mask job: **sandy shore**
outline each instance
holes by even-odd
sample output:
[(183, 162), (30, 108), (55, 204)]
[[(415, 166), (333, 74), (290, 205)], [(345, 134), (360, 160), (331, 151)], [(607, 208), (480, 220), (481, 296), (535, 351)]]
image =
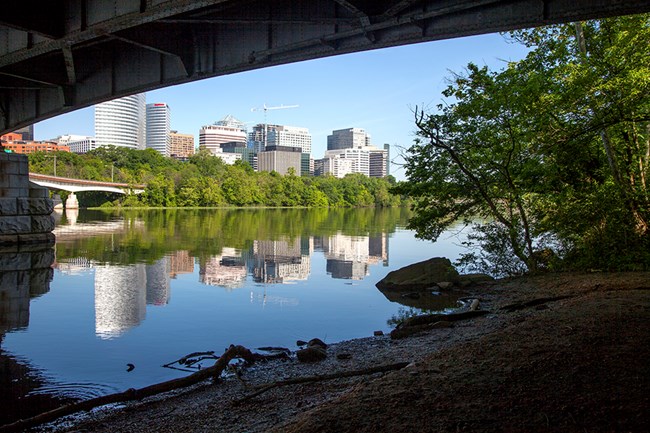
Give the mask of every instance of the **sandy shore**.
[[(299, 363), (296, 359), (259, 363), (242, 371), (241, 380), (229, 375), (218, 383), (206, 382), (184, 390), (65, 418), (36, 430), (42, 432), (348, 432), (486, 431), (650, 431), (647, 414), (650, 401), (650, 272), (614, 274), (564, 274), (499, 281), (468, 288), (469, 293), (481, 300), (480, 308), (491, 312), (485, 316), (453, 323), (452, 327), (432, 330), (400, 340), (379, 336), (342, 342), (327, 347), (328, 359), (314, 364)], [(411, 365), (398, 371), (273, 388), (253, 398), (242, 400), (258, 388), (278, 380), (356, 370), (406, 361)]]

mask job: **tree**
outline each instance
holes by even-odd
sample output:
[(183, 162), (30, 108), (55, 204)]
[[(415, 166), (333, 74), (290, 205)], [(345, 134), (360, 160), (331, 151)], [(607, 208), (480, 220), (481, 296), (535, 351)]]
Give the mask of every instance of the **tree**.
[(464, 74), (454, 75), (443, 95), (446, 99), (434, 114), (416, 110), (417, 140), (406, 152), (406, 180), (393, 190), (414, 197), (416, 215), (409, 224), (422, 238), (435, 240), (445, 228), (458, 219), (486, 221), (477, 224), (473, 239), (483, 247), (480, 255), (470, 254), (465, 257), (490, 266), (495, 273), (514, 273), (559, 263), (558, 257), (564, 257), (564, 266), (605, 267), (648, 266), (650, 244), (648, 229), (649, 202), (647, 189), (649, 144), (650, 61), (646, 51), (638, 48), (650, 46), (650, 28), (647, 15), (588, 22), (582, 25), (563, 25), (517, 32), (512, 36), (532, 49), (527, 57), (496, 72), (470, 64)]

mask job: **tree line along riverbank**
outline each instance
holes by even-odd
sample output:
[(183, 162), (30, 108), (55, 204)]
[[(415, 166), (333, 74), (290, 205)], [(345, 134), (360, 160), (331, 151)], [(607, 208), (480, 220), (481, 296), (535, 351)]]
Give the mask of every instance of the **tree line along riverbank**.
[[(371, 178), (361, 174), (350, 174), (340, 179), (332, 176), (304, 177), (293, 174), (281, 175), (276, 172), (256, 172), (247, 162), (238, 162), (230, 166), (208, 151), (201, 150), (186, 161), (180, 161), (165, 157), (151, 149), (141, 150), (113, 147), (97, 149), (82, 155), (65, 152), (55, 152), (57, 176), (95, 180), (147, 185), (145, 192), (139, 195), (109, 196), (104, 193), (84, 192), (83, 203), (85, 207), (103, 206), (144, 207), (190, 207), (245, 206), (326, 207), (390, 207), (404, 205), (401, 196), (391, 193), (391, 187), (396, 184), (395, 177)], [(29, 155), (30, 172), (54, 174), (54, 154), (37, 152)]]

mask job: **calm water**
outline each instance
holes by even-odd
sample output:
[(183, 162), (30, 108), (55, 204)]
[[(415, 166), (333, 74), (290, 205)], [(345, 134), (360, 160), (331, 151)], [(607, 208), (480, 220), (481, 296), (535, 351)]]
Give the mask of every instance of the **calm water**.
[[(231, 343), (248, 347), (283, 346), (295, 349), (295, 340), (318, 337), (329, 343), (372, 335), (374, 330), (390, 331), (389, 320), (407, 307), (389, 301), (374, 285), (390, 271), (437, 255), (455, 259), (460, 251), (458, 237), (444, 234), (436, 244), (416, 240), (412, 232), (404, 229), (409, 213), (406, 209), (364, 210), (178, 210), (113, 213), (82, 211), (58, 216), (53, 279), (29, 290), (21, 300), (0, 297), (0, 363), (2, 378), (0, 424), (69, 399), (86, 398), (143, 386), (188, 374), (161, 366), (191, 352), (213, 350), (219, 355)], [(455, 305), (443, 300), (428, 307), (441, 310)], [(127, 371), (128, 363), (136, 365), (132, 371)]]

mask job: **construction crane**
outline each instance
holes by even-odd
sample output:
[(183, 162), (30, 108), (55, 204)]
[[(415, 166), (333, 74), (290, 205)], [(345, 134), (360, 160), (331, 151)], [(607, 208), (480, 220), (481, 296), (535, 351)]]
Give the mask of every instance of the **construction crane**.
[(282, 104), (278, 106), (272, 106), (270, 107), (265, 104), (261, 107), (255, 107), (251, 108), (251, 112), (260, 111), (264, 111), (264, 150), (267, 146), (267, 130), (268, 126), (267, 119), (267, 111), (272, 110), (287, 109), (294, 108), (298, 108), (300, 105), (284, 105)]

